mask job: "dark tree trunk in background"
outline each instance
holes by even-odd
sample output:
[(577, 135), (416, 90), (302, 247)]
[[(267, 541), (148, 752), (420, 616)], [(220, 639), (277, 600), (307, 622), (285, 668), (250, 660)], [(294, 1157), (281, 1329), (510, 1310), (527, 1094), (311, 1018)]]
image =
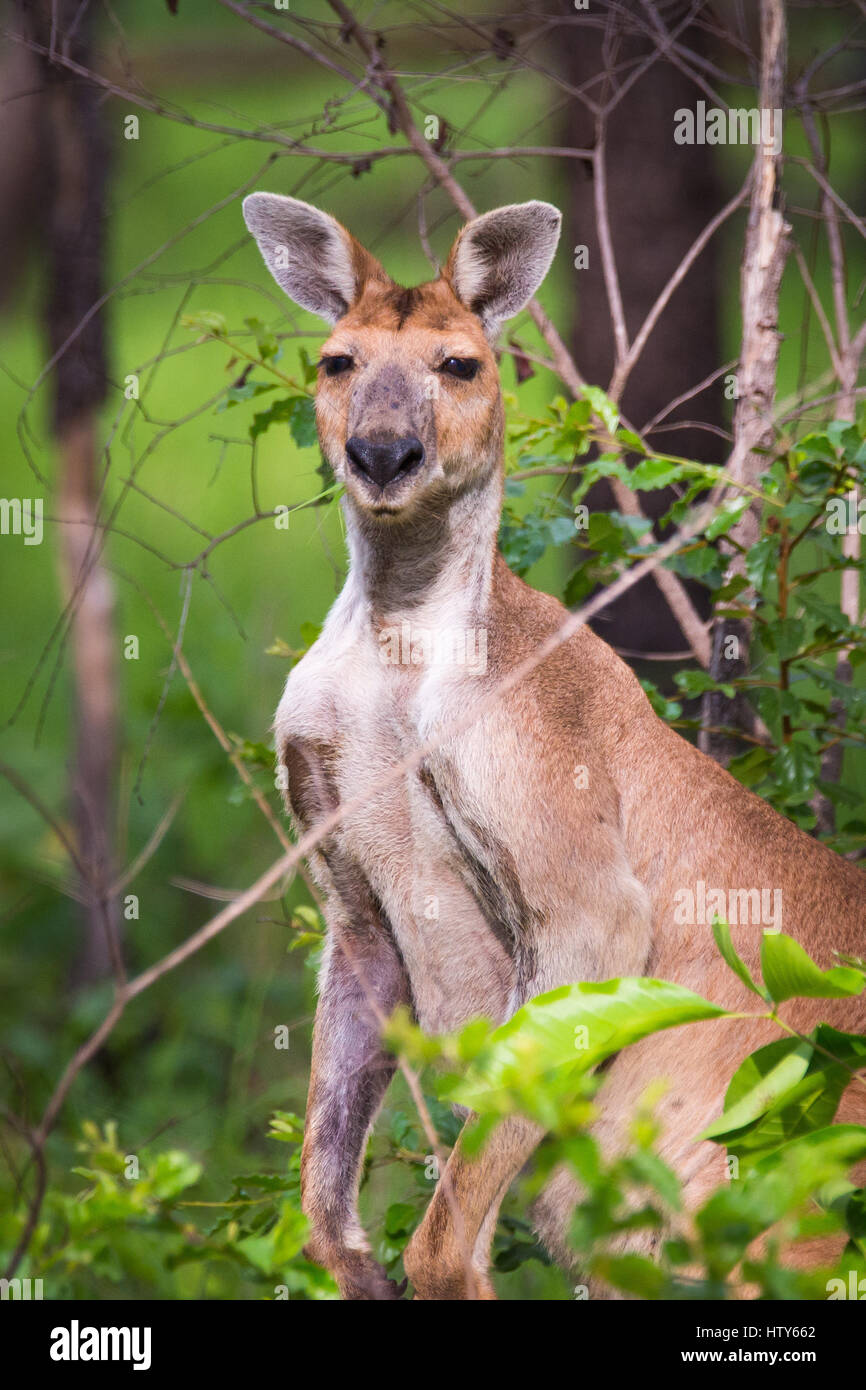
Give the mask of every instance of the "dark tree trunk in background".
[[(37, 60), (27, 47), (17, 42), (7, 42), (0, 55), (0, 248), (0, 311), (4, 311), (24, 282), (24, 275), (45, 204), (45, 181), (37, 135), (39, 123), (41, 74)], [(8, 6), (0, 9), (0, 21), (7, 25), (15, 16)]]
[[(630, 89), (608, 120), (607, 153), (610, 222), (629, 336), (633, 337), (665, 283), (701, 230), (725, 201), (715, 173), (711, 148), (674, 144), (674, 112), (681, 107), (693, 108), (701, 93), (681, 71), (660, 57)], [(639, 430), (678, 396), (691, 389), (720, 366), (718, 295), (715, 248), (712, 241), (672, 297), (627, 385), (622, 404), (624, 413)], [(589, 382), (606, 386), (614, 366), (614, 341), (596, 231), (591, 175), (579, 164), (572, 178), (571, 221), (575, 244), (588, 246), (589, 268), (574, 271), (576, 318), (572, 341), (578, 366)], [(688, 645), (655, 583), (649, 577), (598, 616), (597, 629), (612, 644), (634, 651), (682, 651)], [(574, 38), (563, 57), (567, 80), (580, 87), (605, 70), (602, 29), (588, 24), (584, 32), (572, 25)], [(680, 429), (649, 436), (656, 448), (708, 462), (721, 462), (727, 451), (724, 439), (706, 430)], [(694, 420), (720, 427), (724, 420), (723, 380), (672, 412), (664, 421)], [(581, 148), (593, 145), (593, 117), (576, 97), (568, 106), (568, 143)], [(616, 16), (629, 9), (646, 21), (646, 9), (636, 0), (595, 0), (593, 14), (630, 27)], [(650, 38), (623, 38), (616, 50), (616, 61), (648, 55), (655, 47)], [(656, 518), (672, 504), (671, 492), (641, 494), (644, 513)], [(602, 483), (588, 496), (591, 509), (605, 510), (615, 506), (609, 487)], [(689, 583), (689, 591), (703, 617), (710, 613), (705, 590)], [(689, 28), (682, 37), (687, 46), (700, 48), (701, 37)], [(601, 97), (603, 82), (588, 89), (594, 101)], [(668, 6), (665, 13), (669, 26), (675, 22)]]
[(50, 53), (37, 57), (42, 86), (38, 143), (45, 184), (39, 243), (44, 262), (45, 322), (50, 355), (60, 354), (53, 368), (53, 425), (57, 451), (58, 562), (64, 602), (73, 602), (70, 643), (75, 695), (75, 750), (71, 781), (71, 807), (79, 856), (86, 870), (84, 939), (73, 971), (77, 984), (108, 975), (112, 964), (112, 941), (117, 939), (117, 905), (109, 898), (113, 871), (114, 772), (116, 733), (116, 644), (111, 583), (98, 560), (100, 532), (97, 526), (100, 463), (96, 417), (107, 388), (103, 313), (91, 311), (103, 292), (107, 145), (102, 126), (99, 89), (52, 62), (51, 51), (58, 51), (85, 67), (92, 66), (89, 8), (78, 0), (40, 0), (20, 6), (21, 22), (30, 36)]

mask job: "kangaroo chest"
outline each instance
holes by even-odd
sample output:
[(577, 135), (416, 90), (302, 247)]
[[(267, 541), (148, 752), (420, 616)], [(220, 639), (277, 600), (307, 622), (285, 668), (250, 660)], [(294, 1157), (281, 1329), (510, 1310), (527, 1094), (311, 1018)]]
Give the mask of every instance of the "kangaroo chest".
[[(409, 974), (417, 1013), (423, 1027), (435, 1031), (450, 1029), (479, 1014), (504, 1018), (509, 1013), (518, 970), (503, 904), (493, 901), (495, 879), (484, 846), (484, 807), (455, 769), (456, 759), (448, 737), (449, 724), (476, 693), (463, 685), (474, 678), (450, 666), (444, 671), (399, 660), (399, 648), (387, 648), (371, 634), (329, 619), (330, 628), (290, 676), (276, 719), (278, 751), (291, 739), (320, 761), (331, 800), (350, 807), (332, 839), (333, 852), (361, 871), (380, 904)], [(446, 740), (417, 766), (410, 763), (421, 744), (443, 734)], [(411, 764), (394, 775), (404, 759)]]

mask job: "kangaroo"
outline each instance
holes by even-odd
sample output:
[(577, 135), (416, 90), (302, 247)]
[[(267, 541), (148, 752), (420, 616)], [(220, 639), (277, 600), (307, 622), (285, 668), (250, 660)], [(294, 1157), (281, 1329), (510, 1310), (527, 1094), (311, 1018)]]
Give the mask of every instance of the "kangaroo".
[[(409, 289), (395, 284), (376, 259), (332, 216), (296, 199), (256, 192), (243, 202), (245, 219), (273, 276), (293, 301), (332, 325), (318, 364), (317, 423), (322, 452), (342, 486), (350, 572), (317, 641), (290, 674), (275, 719), (277, 753), (286, 772), (287, 804), (301, 832), (350, 800), (354, 809), (320, 842), (311, 866), (327, 900), (328, 942), (321, 974), (302, 1162), (303, 1205), (312, 1229), (307, 1254), (331, 1271), (345, 1299), (392, 1299), (403, 1294), (374, 1259), (356, 1210), (359, 1174), (367, 1139), (396, 1064), (381, 1042), (381, 1020), (403, 1002), (428, 1033), (454, 1029), (479, 1014), (502, 1022), (533, 995), (567, 983), (629, 975), (666, 977), (735, 1010), (756, 1005), (717, 954), (707, 922), (681, 904), (710, 886), (740, 901), (773, 903), (769, 925), (785, 929), (824, 965), (834, 949), (862, 953), (866, 928), (866, 874), (799, 830), (656, 717), (632, 670), (585, 625), (468, 726), (460, 716), (558, 629), (569, 615), (559, 602), (517, 579), (496, 549), (503, 490), (504, 412), (493, 345), (501, 324), (528, 304), (552, 262), (561, 228), (558, 209), (540, 200), (498, 208), (465, 224), (438, 279)], [(598, 1139), (611, 1154), (624, 1144), (635, 1103), (653, 1079), (666, 1077), (660, 1148), (694, 1205), (725, 1176), (723, 1150), (694, 1138), (720, 1111), (729, 1077), (748, 1052), (779, 1035), (766, 1021), (692, 1024), (645, 1040), (611, 1059), (599, 1098)], [(542, 1136), (536, 1124), (516, 1116), (500, 1123), (477, 1161), (469, 1162), (459, 1141), (405, 1255), (405, 1271), (419, 1299), (494, 1298), (488, 1258), (500, 1201)], [(556, 1257), (569, 1261), (566, 1233), (578, 1190), (568, 1174), (557, 1173), (536, 1205), (536, 1225)], [(825, 1016), (839, 1028), (863, 1027), (863, 1006), (856, 1000), (794, 1002), (788, 1016), (803, 1031)], [(410, 772), (376, 790), (383, 773), (432, 740), (436, 749)], [(761, 921), (734, 938), (749, 967), (757, 969)], [(864, 1121), (863, 1088), (849, 1087), (839, 1117)]]

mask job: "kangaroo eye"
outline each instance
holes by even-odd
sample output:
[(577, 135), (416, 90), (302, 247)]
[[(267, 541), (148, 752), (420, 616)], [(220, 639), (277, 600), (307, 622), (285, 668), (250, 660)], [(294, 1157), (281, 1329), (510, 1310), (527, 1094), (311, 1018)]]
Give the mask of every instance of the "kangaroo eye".
[(323, 356), (318, 365), (324, 367), (327, 376), (332, 377), (351, 370), (354, 365), (354, 359), (350, 356), (339, 355), (335, 356)]
[(450, 357), (444, 360), (438, 370), (442, 372), (464, 380), (470, 380), (475, 377), (481, 364), (475, 359), (469, 358), (465, 359)]

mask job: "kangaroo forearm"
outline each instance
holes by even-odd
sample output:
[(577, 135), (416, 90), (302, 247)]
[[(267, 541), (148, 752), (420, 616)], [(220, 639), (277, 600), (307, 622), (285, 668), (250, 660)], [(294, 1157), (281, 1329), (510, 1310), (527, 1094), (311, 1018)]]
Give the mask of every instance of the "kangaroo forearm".
[(393, 1058), (367, 1056), (363, 1061), (347, 1053), (331, 1057), (333, 1067), (326, 1082), (318, 1084), (315, 1080), (311, 1088), (302, 1158), (302, 1185), (304, 1210), (319, 1238), (336, 1247), (346, 1244), (356, 1248), (367, 1248), (358, 1220), (356, 1208), (359, 1174), (367, 1136), (395, 1068)]
[(367, 1248), (356, 1214), (357, 1187), (366, 1138), (395, 1069), (394, 1059), (381, 1044), (381, 1023), (407, 995), (401, 962), (387, 939), (371, 944), (370, 938), (351, 955), (352, 939), (347, 936), (343, 944), (334, 941), (327, 965), (315, 1026), (312, 1068), (302, 1160), (303, 1205), (318, 1242), (333, 1247)]

